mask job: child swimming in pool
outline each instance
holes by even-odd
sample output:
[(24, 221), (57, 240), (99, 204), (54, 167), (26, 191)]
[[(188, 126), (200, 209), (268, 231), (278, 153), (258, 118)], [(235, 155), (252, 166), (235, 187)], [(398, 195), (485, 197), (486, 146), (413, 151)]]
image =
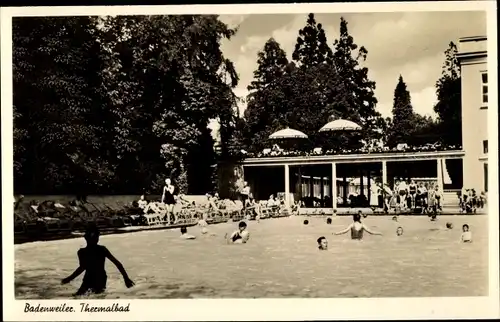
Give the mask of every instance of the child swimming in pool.
[(192, 240), (190, 239), (195, 239), (196, 237), (187, 233), (187, 228), (188, 227), (185, 226), (181, 227), (180, 232), (181, 232), (181, 236), (179, 236), (183, 239)]
[(247, 224), (244, 221), (240, 222), (238, 226), (238, 230), (237, 230), (230, 235), (228, 239), (226, 234), (226, 237), (227, 243), (240, 244), (246, 243), (249, 239), (249, 233), (247, 229)]
[(129, 288), (133, 286), (134, 282), (130, 279), (123, 266), (110, 252), (105, 246), (98, 245), (100, 232), (96, 226), (89, 226), (86, 231), (84, 237), (87, 243), (87, 247), (79, 249), (77, 253), (79, 261), (79, 266), (72, 274), (61, 281), (62, 284), (67, 284), (84, 272), (85, 272), (82, 284), (78, 290), (74, 295), (83, 295), (89, 292), (96, 294), (99, 294), (104, 292), (106, 288), (107, 277), (105, 269), (105, 260), (108, 259), (116, 266), (122, 275), (126, 286)]
[(403, 234), (403, 228), (400, 226), (399, 226), (396, 231), (397, 236), (402, 236)]
[(200, 227), (201, 231), (202, 234), (206, 234), (208, 231), (207, 227), (208, 225), (207, 220), (206, 222), (207, 216), (206, 212), (205, 214), (204, 212), (203, 214), (199, 221), (198, 222), (198, 227)]
[(351, 223), (348, 227), (341, 231), (334, 233), (334, 235), (339, 235), (344, 234), (350, 231), (351, 233), (351, 239), (356, 240), (361, 240), (363, 237), (363, 232), (365, 231), (370, 234), (373, 235), (383, 235), (380, 233), (371, 231), (367, 226), (362, 223), (361, 222), (361, 216), (358, 212), (358, 214), (353, 215), (353, 223)]
[(319, 250), (327, 250), (328, 248), (328, 242), (326, 238), (327, 237), (322, 236), (317, 239), (318, 247)]
[(472, 241), (472, 235), (470, 231), (469, 232), (469, 228), (468, 224), (464, 224), (462, 228), (463, 232), (461, 236), (461, 242), (467, 243), (471, 243)]

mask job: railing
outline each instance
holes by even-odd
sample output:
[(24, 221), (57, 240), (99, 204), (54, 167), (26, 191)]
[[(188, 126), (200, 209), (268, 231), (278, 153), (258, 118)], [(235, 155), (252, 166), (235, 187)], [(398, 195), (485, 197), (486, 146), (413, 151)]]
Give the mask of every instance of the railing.
[(357, 149), (332, 149), (326, 150), (316, 149), (312, 151), (306, 151), (271, 149), (265, 149), (264, 151), (256, 153), (250, 153), (246, 156), (251, 158), (274, 157), (282, 157), (305, 156), (337, 155), (356, 154), (373, 154), (396, 153), (429, 152), (437, 152), (461, 150), (462, 146), (443, 146), (436, 144), (432, 145), (421, 146), (417, 147), (407, 146), (397, 148), (379, 147), (369, 147)]

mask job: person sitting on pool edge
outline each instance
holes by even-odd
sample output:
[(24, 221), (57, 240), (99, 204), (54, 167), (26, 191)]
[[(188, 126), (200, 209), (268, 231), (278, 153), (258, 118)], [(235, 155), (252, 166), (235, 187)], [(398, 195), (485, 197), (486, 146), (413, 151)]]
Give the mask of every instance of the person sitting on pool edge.
[(472, 235), (470, 231), (469, 232), (469, 228), (468, 224), (464, 224), (462, 228), (463, 232), (461, 236), (461, 237), (460, 241), (466, 243), (471, 243), (472, 241)]
[(74, 295), (83, 295), (89, 292), (97, 294), (103, 293), (106, 289), (107, 277), (105, 269), (105, 260), (108, 259), (116, 266), (122, 275), (127, 288), (134, 286), (134, 282), (129, 277), (123, 266), (110, 252), (106, 247), (98, 244), (99, 240), (99, 229), (94, 225), (90, 225), (86, 230), (84, 237), (87, 243), (87, 247), (79, 249), (77, 253), (79, 261), (79, 266), (72, 274), (61, 281), (62, 284), (67, 284), (84, 272), (85, 272), (82, 284), (78, 290)]
[(327, 237), (322, 236), (317, 239), (318, 247), (319, 250), (327, 250), (328, 248), (328, 242), (326, 238)]
[(145, 197), (145, 195), (141, 195), (141, 196), (137, 204), (138, 204), (138, 207), (142, 209), (145, 209), (148, 204), (148, 202)]
[(249, 239), (249, 233), (247, 229), (247, 224), (243, 221), (241, 221), (238, 225), (238, 230), (237, 230), (231, 234), (227, 240), (228, 243), (238, 244), (242, 244), (247, 242)]
[(189, 235), (187, 232), (187, 228), (188, 227), (184, 226), (180, 228), (181, 236), (179, 236), (183, 239), (195, 239), (196, 237), (192, 235)]
[(334, 233), (334, 235), (341, 235), (346, 233), (350, 231), (351, 233), (351, 239), (356, 240), (361, 240), (363, 237), (363, 232), (365, 231), (370, 234), (373, 235), (382, 235), (382, 234), (378, 232), (374, 232), (367, 228), (361, 221), (361, 217), (359, 213), (353, 215), (353, 223), (351, 223), (348, 227), (341, 231)]

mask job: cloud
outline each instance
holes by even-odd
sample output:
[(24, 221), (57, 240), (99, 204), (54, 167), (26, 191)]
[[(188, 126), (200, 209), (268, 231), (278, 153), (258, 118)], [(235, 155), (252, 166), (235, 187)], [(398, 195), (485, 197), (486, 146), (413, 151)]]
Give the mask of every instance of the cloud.
[[(422, 115), (431, 116), (436, 119), (437, 115), (433, 109), (434, 106), (437, 102), (436, 91), (434, 87), (431, 87), (427, 87), (417, 92), (411, 92), (411, 97), (413, 107), (415, 111)], [(410, 90), (411, 91), (411, 87)]]
[(221, 15), (219, 16), (219, 20), (220, 20), (228, 25), (232, 28), (236, 27), (244, 22), (249, 16), (250, 15), (233, 14), (235, 15)]
[[(343, 15), (347, 21), (349, 32), (354, 38), (355, 43), (368, 48), (368, 58), (364, 65), (369, 68), (369, 76), (376, 84), (375, 94), (378, 100), (377, 109), (383, 116), (390, 116), (392, 107), (393, 94), (399, 75), (402, 75), (410, 91), (415, 111), (425, 115), (433, 115), (433, 106), (436, 100), (434, 85), (441, 73), (441, 67), (444, 61), (444, 53), (450, 41), (456, 42), (460, 37), (486, 34), (486, 16), (484, 12), (397, 12), (395, 13), (348, 13)], [(240, 30), (233, 39), (223, 45), (224, 55), (233, 60), (240, 77), (240, 84), (236, 90), (239, 96), (246, 96), (246, 88), (253, 78), (253, 72), (256, 68), (257, 52), (262, 49), (266, 41), (271, 37), (277, 40), (290, 58), (294, 49), (299, 29), (306, 25), (307, 14), (299, 15), (252, 15), (245, 18)], [(323, 24), (330, 46), (339, 35), (340, 14), (317, 14), (316, 21)], [(246, 108), (243, 103), (239, 109)]]

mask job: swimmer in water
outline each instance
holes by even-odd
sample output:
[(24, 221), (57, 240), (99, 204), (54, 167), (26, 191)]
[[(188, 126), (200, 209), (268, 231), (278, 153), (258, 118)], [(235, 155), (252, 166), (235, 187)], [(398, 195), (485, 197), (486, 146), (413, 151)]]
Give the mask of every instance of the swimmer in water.
[(122, 275), (127, 288), (133, 287), (134, 283), (129, 277), (123, 266), (110, 252), (105, 246), (98, 245), (100, 232), (97, 227), (93, 225), (88, 227), (84, 237), (87, 243), (87, 247), (79, 249), (77, 253), (79, 261), (79, 266), (72, 274), (61, 281), (62, 284), (67, 284), (84, 272), (85, 272), (82, 284), (78, 290), (74, 295), (83, 295), (89, 292), (96, 294), (102, 293), (106, 290), (107, 277), (105, 269), (105, 260), (108, 259), (116, 266)]
[(200, 227), (201, 231), (202, 234), (206, 234), (208, 231), (207, 227), (208, 225), (207, 220), (206, 222), (207, 216), (208, 215), (204, 212), (202, 216), (198, 222), (198, 227)]
[(397, 236), (402, 236), (403, 234), (403, 229), (401, 226), (397, 228), (396, 232)]
[(226, 234), (226, 237), (227, 243), (240, 244), (246, 243), (249, 239), (249, 233), (247, 229), (247, 224), (243, 221), (241, 222), (240, 222), (238, 226), (238, 230), (237, 230), (230, 235), (228, 239)]
[(184, 226), (182, 228), (181, 226), (180, 233), (181, 231), (181, 236), (179, 236), (183, 239), (187, 239), (192, 240), (190, 239), (195, 239), (196, 237), (192, 235), (189, 235), (187, 232), (187, 228), (188, 227)]
[(373, 235), (382, 235), (381, 233), (372, 231), (362, 223), (361, 222), (361, 217), (359, 213), (354, 215), (353, 216), (353, 223), (351, 223), (348, 227), (341, 231), (334, 233), (334, 235), (341, 235), (346, 233), (350, 231), (351, 233), (351, 239), (356, 240), (361, 240), (363, 237), (363, 232), (365, 231), (370, 234)]
[(462, 228), (463, 232), (461, 236), (461, 237), (460, 241), (466, 243), (471, 243), (472, 241), (472, 235), (470, 231), (469, 232), (469, 228), (468, 224), (464, 224)]
[(332, 218), (327, 218), (326, 223), (330, 225), (331, 223), (332, 225)]
[(317, 239), (318, 247), (319, 250), (327, 250), (328, 248), (328, 242), (326, 238), (327, 237), (322, 236)]
[(308, 225), (309, 221), (307, 220), (308, 219), (304, 220), (303, 224), (306, 225)]

